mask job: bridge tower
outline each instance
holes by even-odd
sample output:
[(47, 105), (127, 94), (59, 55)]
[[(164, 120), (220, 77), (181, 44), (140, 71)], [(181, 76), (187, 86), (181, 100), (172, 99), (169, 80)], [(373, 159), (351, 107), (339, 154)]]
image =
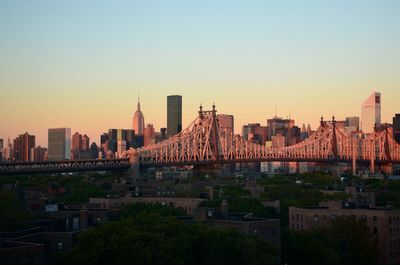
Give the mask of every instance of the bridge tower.
[(384, 146), (384, 150), (387, 162), (388, 160), (389, 162), (385, 164), (383, 164), (381, 165), (381, 169), (384, 173), (388, 175), (392, 175), (393, 173), (393, 166), (391, 154), (390, 150), (389, 139), (388, 125), (386, 123), (385, 125)]

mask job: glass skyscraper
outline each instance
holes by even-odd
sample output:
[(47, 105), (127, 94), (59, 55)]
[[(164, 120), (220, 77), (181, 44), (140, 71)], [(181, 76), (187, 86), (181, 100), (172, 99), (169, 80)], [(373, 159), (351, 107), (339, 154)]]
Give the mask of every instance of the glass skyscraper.
[(182, 131), (182, 96), (178, 95), (172, 95), (167, 97), (167, 137), (171, 137)]
[(69, 128), (54, 128), (52, 129), (48, 129), (48, 160), (70, 160), (71, 156), (70, 157), (71, 141), (71, 129)]

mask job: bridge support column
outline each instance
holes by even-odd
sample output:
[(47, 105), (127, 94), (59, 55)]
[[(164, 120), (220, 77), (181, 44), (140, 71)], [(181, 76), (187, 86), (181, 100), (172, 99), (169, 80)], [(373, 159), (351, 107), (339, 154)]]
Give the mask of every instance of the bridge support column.
[(341, 167), (339, 162), (333, 162), (329, 167), (329, 171), (330, 171), (332, 176), (339, 177), (341, 177)]
[(352, 175), (355, 176), (357, 175), (357, 157), (356, 159), (357, 153), (357, 143), (356, 139), (353, 140), (352, 149)]
[(135, 149), (131, 149), (129, 153), (129, 157), (130, 163), (131, 165), (129, 174), (131, 179), (133, 183), (137, 183), (139, 179), (140, 175), (139, 162), (139, 157)]

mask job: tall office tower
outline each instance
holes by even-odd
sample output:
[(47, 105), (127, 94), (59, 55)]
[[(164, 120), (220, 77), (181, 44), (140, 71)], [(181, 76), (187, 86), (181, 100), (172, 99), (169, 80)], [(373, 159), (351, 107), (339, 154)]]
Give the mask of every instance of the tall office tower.
[(144, 131), (145, 124), (144, 123), (144, 117), (142, 112), (141, 111), (140, 106), (140, 102), (138, 98), (137, 109), (133, 118), (132, 127), (135, 132), (136, 135), (143, 135)]
[(32, 161), (30, 160), (34, 158), (31, 156), (31, 152), (30, 150), (35, 147), (35, 136), (31, 135), (30, 136), (27, 132), (24, 134), (22, 134), (17, 137), (13, 142), (14, 148), (14, 159), (18, 161)]
[(167, 97), (167, 137), (171, 137), (181, 132), (182, 128), (182, 96), (178, 95), (171, 95)]
[(123, 135), (123, 140), (127, 141), (126, 142), (126, 146), (127, 150), (131, 148), (135, 148), (139, 147), (137, 145), (135, 131), (132, 129), (125, 129)]
[(48, 160), (69, 160), (70, 158), (71, 136), (71, 129), (69, 128), (50, 128), (52, 129), (48, 129)]
[(82, 135), (77, 132), (75, 132), (72, 136), (72, 150), (70, 151), (74, 152), (78, 152), (82, 150)]
[(255, 143), (259, 144), (264, 145), (267, 140), (267, 128), (266, 126), (262, 126), (258, 123), (251, 123), (253, 124), (248, 124), (243, 126), (242, 129), (242, 136), (244, 140), (249, 140)]
[(285, 119), (275, 116), (274, 118), (270, 119), (267, 120), (267, 140), (271, 140), (273, 135), (274, 136), (280, 134), (280, 135), (285, 137), (285, 143), (288, 145), (292, 145), (300, 141), (300, 128), (294, 125), (295, 121), (291, 119)]
[(144, 146), (155, 143), (154, 140), (155, 134), (155, 130), (152, 124), (148, 124), (145, 129), (144, 132)]
[(380, 126), (381, 122), (381, 94), (377, 92), (373, 92), (369, 97), (362, 105), (361, 130), (365, 133), (370, 133), (374, 131), (375, 126)]
[(219, 114), (218, 116), (220, 132), (223, 133), (227, 132), (228, 133), (234, 134), (234, 117), (233, 115)]
[(82, 137), (82, 149), (80, 150), (87, 151), (88, 151), (90, 147), (90, 137), (88, 137), (85, 133)]
[(359, 130), (359, 128), (360, 118), (355, 116), (353, 117), (346, 117), (345, 123), (345, 127), (353, 127), (357, 129), (355, 130)]
[(0, 150), (4, 149), (3, 148), (3, 143), (4, 143), (3, 139), (0, 139)]
[(396, 143), (400, 143), (400, 114), (396, 114), (394, 118), (393, 116), (393, 135), (394, 139), (398, 142)]

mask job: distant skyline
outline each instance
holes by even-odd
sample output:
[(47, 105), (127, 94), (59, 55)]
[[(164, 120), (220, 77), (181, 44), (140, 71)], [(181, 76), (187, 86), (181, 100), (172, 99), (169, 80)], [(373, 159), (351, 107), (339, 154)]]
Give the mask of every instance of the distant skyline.
[(315, 129), (322, 114), (328, 120), (334, 114), (339, 120), (349, 116), (361, 116), (361, 105), (374, 90), (382, 94), (382, 122), (391, 122), (393, 115), (400, 112), (400, 16), (400, 1), (221, 1), (36, 1), (2, 0), (0, 4), (0, 111), (1, 115), (0, 138), (13, 138), (26, 131), (36, 136), (36, 145), (47, 146), (47, 128), (70, 127), (72, 132), (85, 133), (98, 144), (100, 134), (111, 128), (131, 128), (139, 93), (146, 124), (152, 123), (157, 131), (167, 123), (167, 95), (182, 94), (183, 129), (195, 118), (200, 103), (208, 110), (214, 102), (219, 114), (231, 114), (235, 116), (235, 129), (238, 134), (244, 124), (258, 122), (265, 125), (267, 120), (275, 115), (275, 104), (278, 116), (295, 118), (296, 125), (309, 124)]

